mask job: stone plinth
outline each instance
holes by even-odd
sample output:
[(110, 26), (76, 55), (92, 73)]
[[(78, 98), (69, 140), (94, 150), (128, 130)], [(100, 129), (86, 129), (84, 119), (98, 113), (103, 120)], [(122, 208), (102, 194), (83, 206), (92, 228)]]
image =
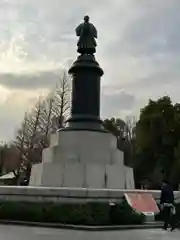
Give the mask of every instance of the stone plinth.
[(132, 169), (124, 166), (123, 159), (123, 153), (116, 148), (116, 139), (112, 134), (104, 132), (88, 131), (60, 131), (52, 135), (50, 143), (50, 147), (43, 151), (43, 159), (41, 164), (34, 165), (32, 169), (30, 183), (31, 186), (63, 187), (82, 188), (105, 188), (109, 189), (134, 188), (134, 181)]

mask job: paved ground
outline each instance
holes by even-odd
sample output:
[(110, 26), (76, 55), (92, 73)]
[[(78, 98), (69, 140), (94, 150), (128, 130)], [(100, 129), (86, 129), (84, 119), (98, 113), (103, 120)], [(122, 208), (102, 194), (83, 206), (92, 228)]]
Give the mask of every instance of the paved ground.
[(152, 230), (139, 230), (119, 231), (97, 232), (88, 232), (68, 230), (53, 229), (47, 228), (25, 227), (6, 225), (0, 225), (0, 240), (33, 240), (73, 240), (109, 240), (113, 239), (114, 240), (166, 240), (178, 240), (180, 235), (179, 236), (180, 231), (170, 232), (166, 232), (162, 230), (158, 229)]

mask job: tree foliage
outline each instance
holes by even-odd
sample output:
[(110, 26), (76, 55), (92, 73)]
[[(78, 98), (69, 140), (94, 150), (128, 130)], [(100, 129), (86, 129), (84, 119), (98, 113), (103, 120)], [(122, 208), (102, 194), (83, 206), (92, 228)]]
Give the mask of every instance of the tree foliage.
[(174, 185), (177, 183), (177, 179), (172, 179), (173, 173), (177, 168), (175, 167), (179, 158), (179, 149), (180, 123), (180, 108), (179, 104), (173, 105), (169, 96), (165, 96), (156, 100), (158, 101), (149, 100), (149, 103), (145, 107), (141, 109), (139, 121), (137, 122), (136, 129), (136, 161), (135, 170), (138, 181), (146, 179), (150, 181), (152, 188), (157, 188), (162, 180), (162, 178), (168, 178), (172, 180)]
[(124, 152), (124, 163), (127, 165), (132, 166), (133, 164), (134, 151), (135, 137), (135, 129), (136, 121), (135, 117), (130, 116), (128, 117), (127, 117), (125, 121), (119, 118), (115, 118), (107, 119), (104, 120), (104, 125), (105, 129), (111, 132), (117, 139), (117, 148)]

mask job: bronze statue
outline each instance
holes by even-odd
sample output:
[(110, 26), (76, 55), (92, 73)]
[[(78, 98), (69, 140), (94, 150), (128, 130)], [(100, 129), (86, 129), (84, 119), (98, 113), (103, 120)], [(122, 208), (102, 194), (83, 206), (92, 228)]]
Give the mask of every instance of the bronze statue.
[(89, 22), (89, 16), (85, 16), (84, 19), (84, 23), (81, 23), (76, 29), (76, 35), (80, 37), (79, 38), (77, 45), (78, 47), (77, 52), (78, 52), (83, 55), (85, 54), (89, 54), (93, 55), (96, 51), (96, 46), (97, 46), (95, 38), (97, 38), (97, 31), (95, 27), (92, 23)]

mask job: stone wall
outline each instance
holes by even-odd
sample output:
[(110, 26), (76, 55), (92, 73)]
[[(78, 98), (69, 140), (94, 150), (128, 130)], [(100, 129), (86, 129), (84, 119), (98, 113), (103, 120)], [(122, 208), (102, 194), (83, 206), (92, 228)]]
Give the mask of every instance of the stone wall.
[[(90, 201), (95, 202), (108, 202), (113, 201), (120, 202), (125, 193), (151, 193), (158, 202), (160, 197), (160, 191), (138, 190), (127, 190), (123, 189), (119, 190), (91, 189), (67, 188), (59, 188), (37, 187), (26, 187), (4, 186), (0, 186), (0, 201), (17, 201), (40, 202), (67, 202), (71, 203), (78, 202), (86, 202)], [(180, 192), (175, 192), (176, 201), (180, 203)]]

